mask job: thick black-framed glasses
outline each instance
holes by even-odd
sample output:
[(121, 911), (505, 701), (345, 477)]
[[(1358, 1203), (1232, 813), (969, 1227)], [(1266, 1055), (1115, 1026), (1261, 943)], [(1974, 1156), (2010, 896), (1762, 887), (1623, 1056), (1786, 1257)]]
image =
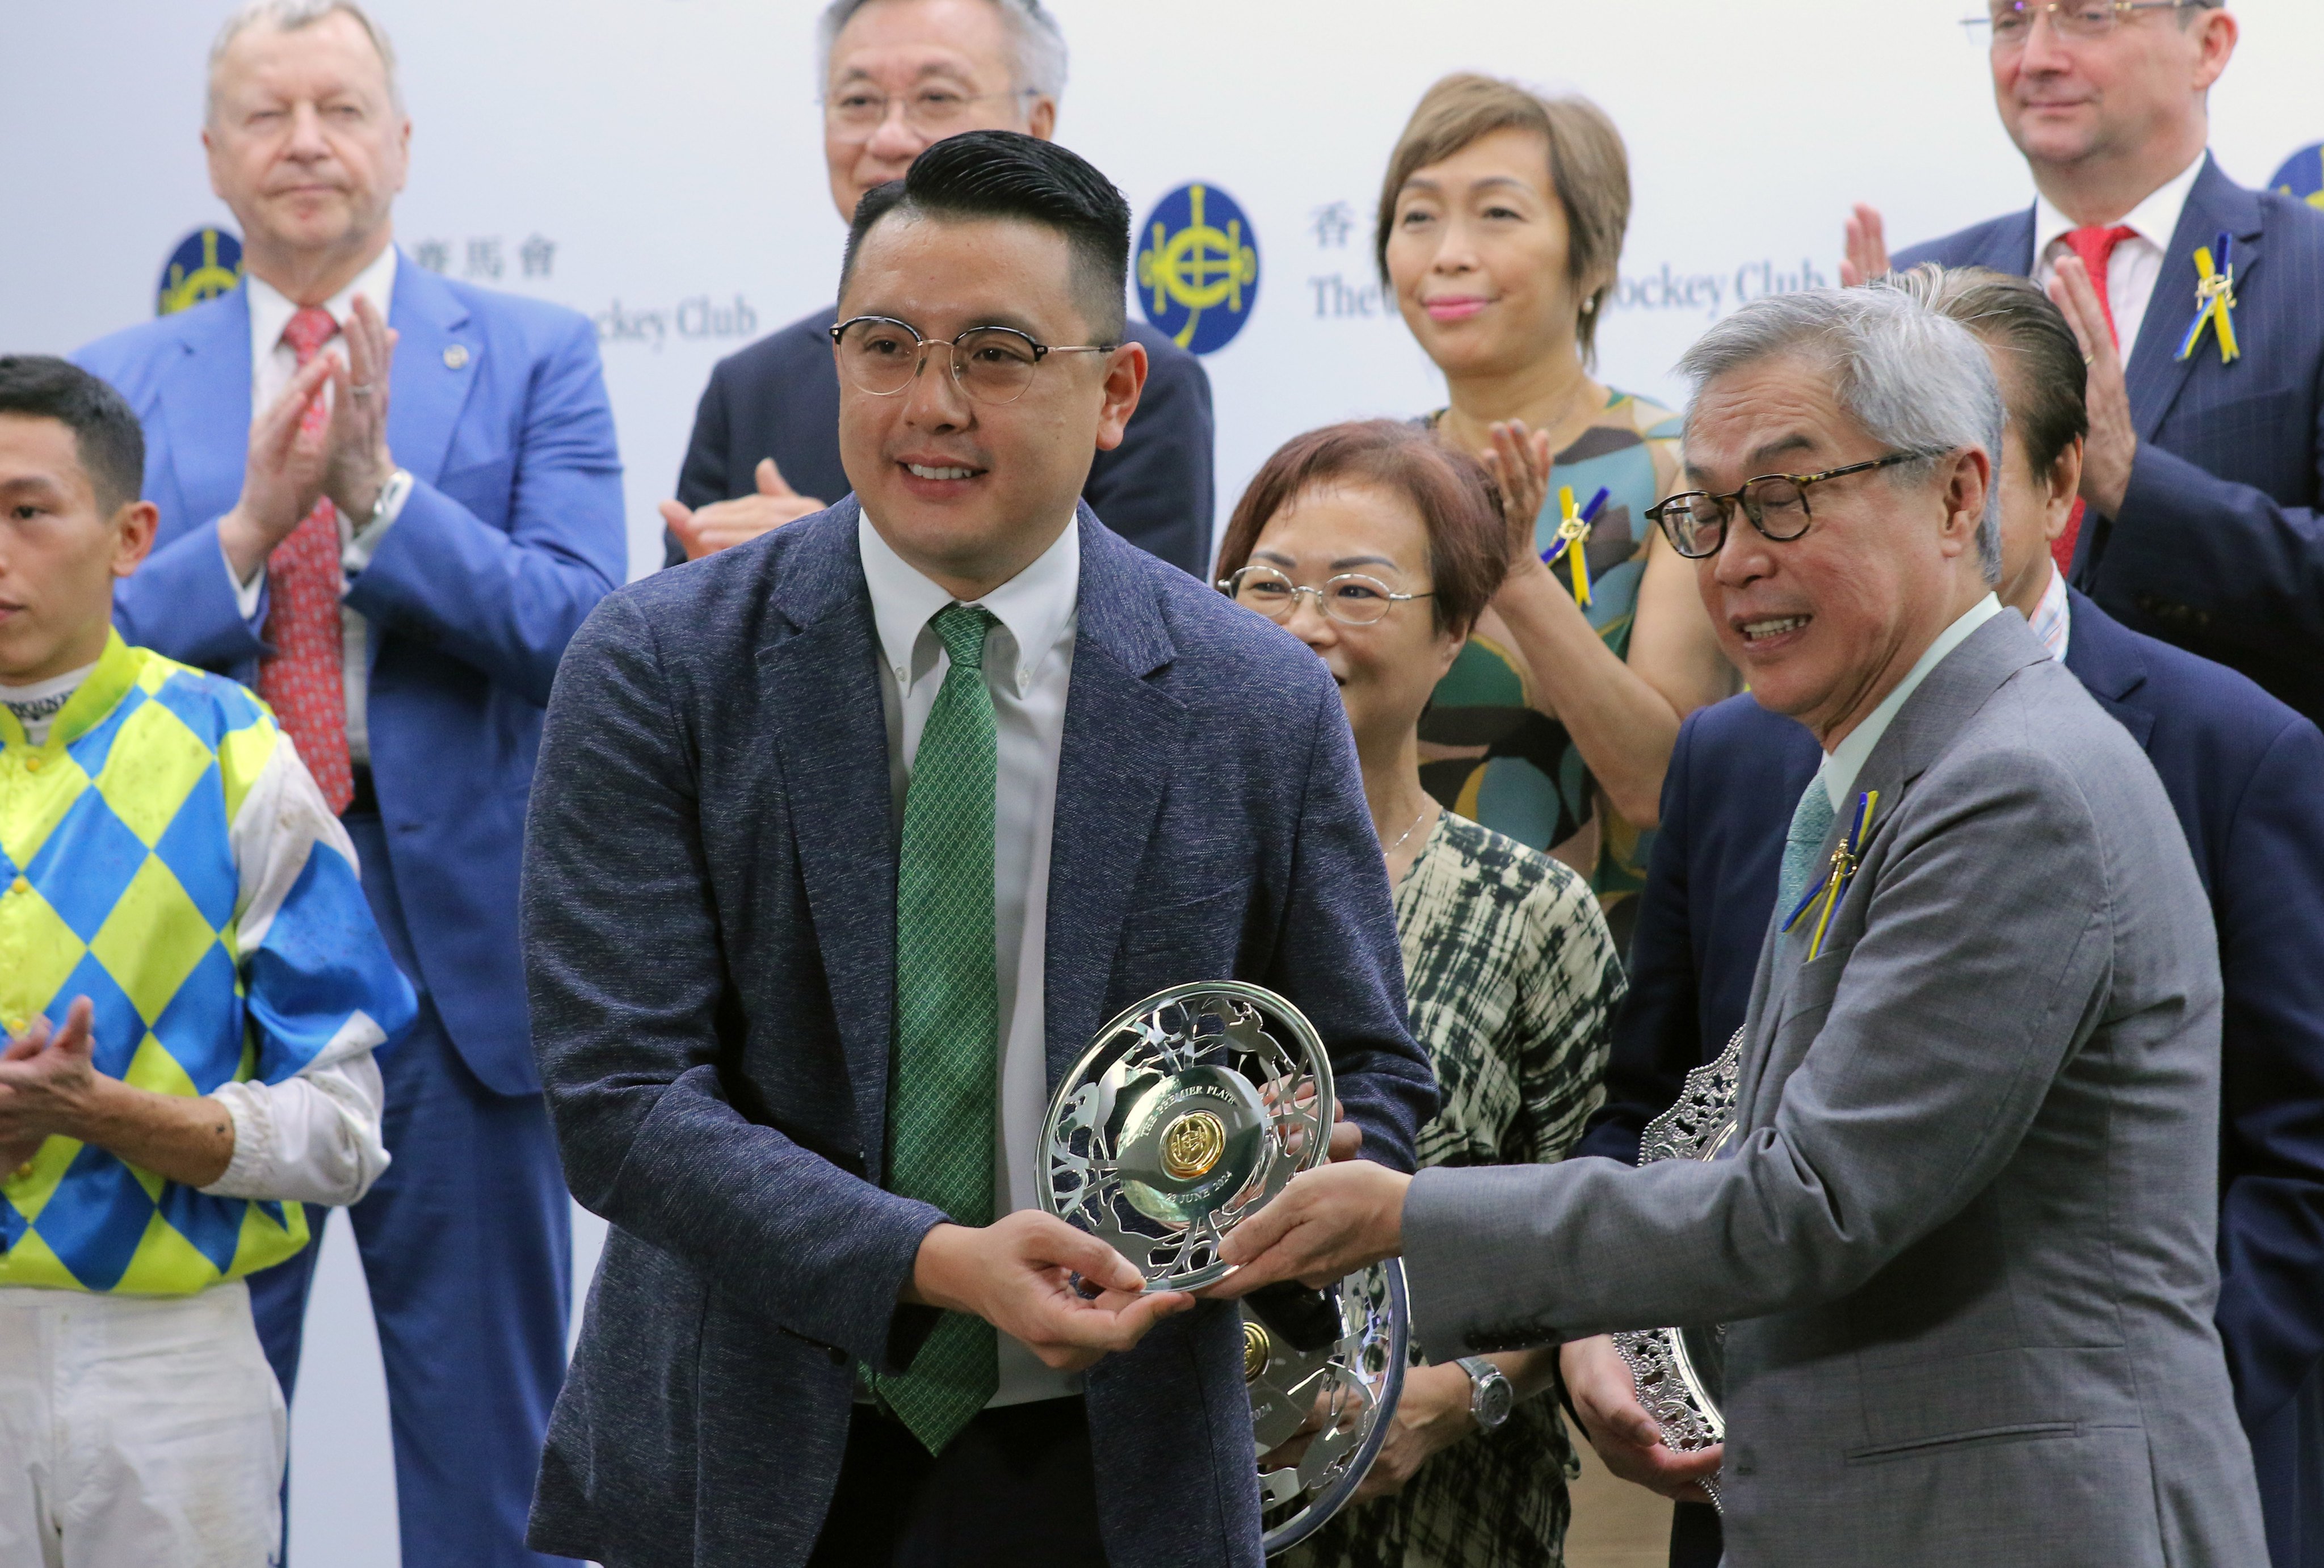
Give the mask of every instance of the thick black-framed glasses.
[(2105, 36), (2130, 14), (2146, 11), (2178, 11), (2202, 4), (2204, 0), (1998, 0), (1986, 15), (1964, 18), (1961, 24), (1974, 42), (1989, 42), (1996, 48), (2013, 51), (2024, 45), (2037, 16), (2047, 14), (2054, 30), (2062, 37), (2081, 40)]
[(1931, 457), (1932, 453), (1905, 451), (1812, 474), (1764, 475), (1752, 478), (1736, 492), (1719, 494), (1700, 491), (1677, 493), (1647, 509), (1646, 515), (1658, 525), (1678, 555), (1693, 560), (1715, 556), (1722, 547), (1733, 512), (1738, 503), (1755, 529), (1772, 542), (1789, 542), (1804, 535), (1812, 521), (1806, 493), (1811, 486), (1842, 476)]
[(945, 350), (954, 383), (970, 400), (989, 404), (1007, 404), (1019, 399), (1030, 383), (1040, 363), (1051, 354), (1108, 353), (1120, 345), (1045, 346), (1021, 331), (1003, 327), (971, 327), (949, 341), (925, 339), (908, 323), (885, 317), (861, 315), (829, 328), (840, 372), (854, 387), (873, 396), (892, 396), (907, 389), (933, 349)]

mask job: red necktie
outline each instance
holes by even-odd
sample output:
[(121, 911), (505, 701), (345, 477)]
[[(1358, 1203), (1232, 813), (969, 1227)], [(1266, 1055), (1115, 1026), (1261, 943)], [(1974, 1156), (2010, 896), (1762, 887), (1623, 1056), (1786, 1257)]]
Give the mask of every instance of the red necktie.
[[(2135, 236), (2137, 230), (2127, 226), (2103, 227), (2093, 226), (2074, 229), (2062, 236), (2069, 248), (2084, 264), (2111, 337), (2119, 347), (2119, 338), (2111, 309), (2108, 283), (2108, 270), (2112, 253), (2121, 241)], [(2078, 497), (2062, 533), (2051, 545), (2053, 559), (2061, 574), (2070, 567), (2083, 516), (2083, 503)]]
[[(335, 813), (345, 811), (354, 793), (346, 726), (341, 603), (341, 546), (337, 509), (326, 496), (269, 555), (270, 605), (263, 633), (274, 650), (261, 662), (257, 685)], [(328, 311), (310, 306), (296, 312), (282, 334), (302, 368), (339, 328)], [(302, 417), (302, 429), (311, 434), (328, 421), (319, 398)]]

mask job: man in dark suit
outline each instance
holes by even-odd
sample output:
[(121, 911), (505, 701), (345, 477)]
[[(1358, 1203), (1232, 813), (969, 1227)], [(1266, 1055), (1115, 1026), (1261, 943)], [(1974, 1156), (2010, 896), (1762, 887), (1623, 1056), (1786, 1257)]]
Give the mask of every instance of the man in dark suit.
[[(570, 1207), (532, 1061), (517, 936), (517, 895), (525, 803), (551, 681), (567, 640), (626, 570), (620, 468), (594, 331), (574, 311), (441, 279), (393, 246), (391, 207), (405, 179), (409, 134), (384, 36), (356, 5), (249, 5), (230, 22), (210, 66), (206, 143), (214, 186), (243, 226), (246, 278), (226, 296), (88, 345), (75, 358), (121, 389), (146, 431), (145, 493), (161, 510), (154, 555), (118, 589), (115, 621), (127, 640), (253, 684), (272, 707), (353, 839), (374, 916), (420, 1003), (412, 1030), (381, 1058), (390, 1167), (350, 1213), (377, 1324), (392, 1411), (402, 1557), (410, 1564), (537, 1564), (521, 1540), (533, 1462), (563, 1370), (570, 1313)], [(287, 1398), (292, 1394), (317, 1247), (251, 1279), (257, 1327)]]
[[(981, 128), (1017, 130), (1046, 140), (1052, 135), (1065, 78), (1066, 49), (1055, 18), (1038, 0), (830, 0), (818, 23), (825, 88), (825, 149), (832, 196), (844, 221), (871, 188), (902, 176), (914, 157), (939, 137)], [(840, 396), (829, 333), (837, 318), (827, 307), (779, 330), (718, 364), (701, 401), (674, 502), (665, 502), (667, 565), (710, 553), (825, 507), (849, 491), (836, 433)], [(1146, 349), (1149, 376), (1121, 443), (1094, 455), (1083, 495), (1107, 526), (1158, 558), (1204, 578), (1209, 563), (1213, 490), (1212, 392), (1199, 360), (1164, 335), (1131, 321), (1124, 336)]]
[[(2080, 482), (2080, 366), (2064, 322), (2025, 281), (1923, 270), (1902, 280), (1987, 337), (2013, 415), (2003, 463), (2003, 592), (2153, 761), (2187, 837), (2218, 923), (2225, 991), (2219, 1296), (2217, 1317), (2256, 1463), (2276, 1568), (2324, 1561), (2318, 1516), (2319, 1359), (2324, 1355), (2324, 733), (2233, 672), (2127, 630), (2061, 581), (2044, 546), (2064, 530)], [(1716, 1056), (1744, 1017), (1758, 945), (1773, 906), (1790, 801), (1821, 761), (1810, 733), (1743, 697), (1702, 710), (1682, 728), (1665, 795), (1665, 839), (1657, 844), (1631, 954), (1633, 988), (1618, 1021), (1605, 1106), (1576, 1150), (1635, 1163), (1644, 1124), (1674, 1101), (1688, 1070)], [(1580, 1413), (1609, 1464), (1633, 1479), (1682, 1497), (1714, 1458), (1681, 1458), (1656, 1445), (1603, 1341), (1567, 1346), (1567, 1374)], [(1716, 1515), (1683, 1501), (1674, 1526), (1674, 1563), (1711, 1568), (1720, 1555)]]
[[(1288, 995), (1323, 1034), (1363, 1156), (1406, 1169), (1435, 1091), (1406, 1023), (1394, 913), (1336, 690), (1307, 651), (1275, 627), (1120, 540), (1077, 501), (1091, 451), (1119, 443), (1143, 381), (1143, 349), (1120, 338), (1130, 209), (1102, 175), (1054, 143), (1001, 131), (947, 138), (858, 206), (842, 278), (840, 439), (854, 498), (707, 561), (617, 592), (583, 628), (558, 677), (530, 819), (525, 902), (537, 1046), (574, 1192), (613, 1226), (542, 1465), (531, 1539), (620, 1568), (653, 1564), (1259, 1563), (1259, 1516), (1237, 1315), (1171, 1292), (1148, 1295), (1109, 1248), (1038, 1209), (1038, 1129), (1051, 1089), (1108, 1016), (1170, 982), (1239, 976)], [(1065, 1284), (1068, 1268), (1109, 1289), (1084, 1302)]]
[[(1895, 264), (1978, 265), (2041, 280), (2066, 309), (2089, 356), (2089, 438), (2080, 493), (2089, 515), (2059, 541), (2073, 583), (2123, 624), (2233, 667), (2312, 719), (2324, 719), (2324, 216), (2292, 197), (2237, 187), (2208, 153), (2207, 91), (2225, 69), (2237, 40), (2236, 21), (2215, 0), (2186, 0), (2169, 7), (2089, 5), (2052, 7), (1994, 0), (1992, 70), (2001, 120), (2026, 159), (2039, 194), (2034, 207), (1900, 253)], [(2233, 272), (2235, 359), (2224, 358), (2219, 324), (2208, 324), (2183, 355), (2202, 281), (2198, 250)], [(1849, 226), (1847, 280), (1859, 282), (1888, 267), (1877, 214), (1860, 207)]]

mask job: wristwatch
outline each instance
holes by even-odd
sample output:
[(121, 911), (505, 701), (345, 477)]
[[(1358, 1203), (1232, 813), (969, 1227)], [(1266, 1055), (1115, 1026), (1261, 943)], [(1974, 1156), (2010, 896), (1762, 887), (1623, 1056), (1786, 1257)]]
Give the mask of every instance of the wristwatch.
[(1514, 1404), (1514, 1386), (1492, 1361), (1480, 1355), (1459, 1359), (1457, 1364), (1468, 1374), (1471, 1388), (1470, 1410), (1480, 1431), (1494, 1432), (1508, 1420)]

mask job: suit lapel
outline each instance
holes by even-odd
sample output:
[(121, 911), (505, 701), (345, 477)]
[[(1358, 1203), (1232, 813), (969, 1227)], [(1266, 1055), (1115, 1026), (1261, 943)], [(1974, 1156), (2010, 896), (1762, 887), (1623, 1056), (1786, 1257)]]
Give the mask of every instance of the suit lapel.
[(2155, 714), (2135, 698), (2147, 678), (2144, 660), (2130, 634), (2078, 591), (2070, 590), (2071, 605), (2066, 665), (2098, 702), (2126, 729), (2143, 751), (2146, 748), (2155, 723)]
[(479, 374), (484, 344), (474, 329), (466, 306), (441, 279), (399, 251), (389, 320), (399, 336), (392, 369), (389, 443), (399, 465), (430, 483), (441, 478), (453, 431)]
[(833, 509), (835, 525), (817, 530), (784, 560), (774, 599), (792, 630), (758, 654), (758, 678), (771, 720), (791, 831), (847, 1063), (869, 1179), (879, 1181), (885, 1146), (885, 1098), (892, 1022), (896, 870), (886, 729), (876, 670), (877, 636), (857, 551), (854, 502), (850, 498)]
[(1150, 586), (1124, 543), (1101, 526), (1085, 503), (1080, 507), (1081, 568), (1077, 627), (1056, 790), (1047, 933), (1045, 1018), (1049, 1082), (1056, 1084), (1098, 1028), (1136, 874), (1148, 852), (1170, 768), (1182, 745), (1185, 707), (1145, 678), (1169, 662), (1175, 652)]
[(180, 346), (183, 353), (161, 384), (160, 401), (181, 512), (178, 521), (182, 527), (206, 522), (231, 509), (241, 492), (253, 413), (251, 322), (246, 288), (238, 286), (212, 308), (189, 312)]
[(2126, 371), (2135, 429), (2141, 441), (2152, 441), (2198, 363), (2218, 352), (2208, 332), (2195, 353), (2183, 361), (2174, 356), (2192, 317), (2200, 275), (2193, 258), (2196, 248), (2215, 245), (2219, 233), (2232, 234), (2236, 292), (2243, 295), (2261, 257), (2263, 208), (2257, 201), (2225, 176), (2208, 154), (2181, 214)]
[(1978, 253), (1969, 259), (1969, 264), (1980, 265), (2008, 275), (2031, 277), (2035, 270), (2034, 245), (2035, 228), (2035, 209), (2030, 208), (1994, 223)]

